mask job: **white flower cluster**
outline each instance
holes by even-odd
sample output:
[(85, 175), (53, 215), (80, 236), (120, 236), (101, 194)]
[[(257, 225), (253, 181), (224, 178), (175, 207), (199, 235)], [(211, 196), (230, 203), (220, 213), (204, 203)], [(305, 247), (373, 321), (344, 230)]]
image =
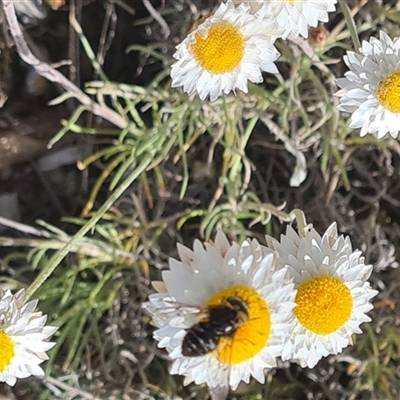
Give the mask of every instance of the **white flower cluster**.
[[(171, 67), (172, 87), (181, 87), (189, 94), (197, 92), (202, 101), (209, 97), (212, 102), (223, 93), (227, 94), (238, 89), (245, 93), (248, 93), (248, 81), (260, 84), (263, 80), (262, 72), (277, 73), (278, 71), (274, 63), (280, 55), (274, 45), (276, 39), (294, 39), (300, 36), (308, 38), (309, 27), (317, 27), (320, 22), (329, 22), (329, 12), (335, 11), (337, 1), (303, 0), (290, 1), (286, 0), (256, 0), (244, 2), (240, 0), (229, 0), (221, 3), (216, 12), (194, 28), (177, 48), (174, 57), (177, 61)], [(364, 136), (369, 133), (380, 139), (389, 134), (396, 139), (400, 129), (400, 97), (398, 88), (400, 84), (400, 41), (391, 39), (386, 33), (380, 32), (380, 39), (372, 37), (369, 41), (364, 41), (360, 52), (348, 51), (344, 60), (350, 71), (346, 72), (344, 78), (337, 79), (337, 83), (341, 89), (335, 94), (340, 97), (338, 109), (351, 114), (350, 128), (361, 128), (360, 135)]]
[(316, 27), (319, 21), (328, 22), (328, 12), (335, 11), (336, 0), (321, 1), (317, 0), (288, 1), (274, 0), (258, 0), (247, 2), (228, 0), (220, 4), (216, 12), (192, 30), (182, 43), (177, 46), (177, 50), (173, 57), (178, 60), (171, 68), (172, 87), (183, 87), (184, 91), (190, 94), (196, 92), (203, 101), (208, 95), (213, 102), (222, 93), (227, 94), (233, 90), (238, 89), (246, 93), (248, 81), (256, 83), (262, 82), (262, 71), (273, 73), (278, 72), (274, 63), (280, 55), (274, 45), (275, 40), (279, 38), (296, 37), (300, 35), (307, 38), (309, 26)]
[(154, 335), (159, 347), (166, 348), (173, 362), (171, 373), (185, 375), (185, 382), (205, 383), (212, 388), (228, 386), (235, 390), (241, 381), (249, 382), (251, 376), (263, 384), (266, 370), (275, 367), (277, 358), (297, 362), (304, 367), (314, 367), (322, 357), (339, 353), (351, 343), (351, 334), (361, 333), (360, 324), (371, 319), (365, 314), (373, 308), (370, 301), (377, 293), (367, 281), (372, 271), (372, 265), (366, 265), (360, 251), (353, 251), (350, 239), (338, 234), (336, 224), (332, 224), (322, 237), (313, 229), (308, 230), (304, 237), (300, 237), (290, 226), (280, 240), (267, 237), (267, 247), (254, 240), (246, 240), (241, 243), (230, 243), (222, 231), (218, 232), (214, 243), (202, 243), (196, 240), (192, 250), (178, 244), (180, 260), (170, 259), (169, 270), (162, 272), (163, 281), (152, 282), (157, 293), (150, 296), (144, 307), (151, 316), (157, 328)]

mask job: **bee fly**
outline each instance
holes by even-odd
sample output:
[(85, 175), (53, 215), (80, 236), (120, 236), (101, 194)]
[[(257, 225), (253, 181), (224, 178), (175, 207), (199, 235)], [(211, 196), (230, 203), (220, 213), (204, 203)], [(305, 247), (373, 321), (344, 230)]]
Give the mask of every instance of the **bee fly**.
[(233, 336), (238, 327), (249, 319), (247, 304), (239, 298), (231, 296), (227, 298), (225, 303), (220, 305), (208, 307), (206, 311), (206, 317), (188, 329), (182, 343), (181, 350), (183, 356), (190, 357), (195, 357), (202, 356), (209, 353), (217, 348), (220, 338)]

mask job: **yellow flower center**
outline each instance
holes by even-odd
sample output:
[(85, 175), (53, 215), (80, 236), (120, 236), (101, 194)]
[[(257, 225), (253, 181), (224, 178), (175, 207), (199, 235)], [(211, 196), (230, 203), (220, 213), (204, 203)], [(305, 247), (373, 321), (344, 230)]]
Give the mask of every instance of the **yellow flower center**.
[(8, 367), (10, 365), (11, 361), (15, 354), (15, 345), (13, 341), (7, 333), (5, 333), (1, 328), (0, 330), (0, 373), (4, 372)]
[(255, 290), (251, 288), (243, 286), (236, 286), (222, 291), (213, 296), (207, 303), (208, 306), (223, 305), (227, 303), (227, 299), (231, 297), (236, 297), (246, 304), (248, 313), (248, 317), (240, 324), (231, 336), (227, 337), (221, 337), (218, 343), (217, 349), (212, 354), (222, 363), (233, 365), (247, 360), (253, 357), (263, 349), (269, 339), (271, 328), (270, 312), (267, 304), (263, 297)]
[(327, 276), (323, 276), (309, 280), (299, 286), (295, 301), (296, 305), (294, 312), (300, 323), (307, 329), (315, 334), (326, 335), (334, 332), (349, 320), (352, 311), (353, 303), (352, 297), (350, 291), (346, 285), (337, 278)]
[(206, 37), (203, 37), (201, 33), (195, 34), (195, 42), (191, 46), (191, 50), (195, 58), (202, 68), (213, 74), (221, 74), (234, 70), (240, 63), (244, 55), (245, 45), (245, 39), (239, 30), (233, 25), (226, 23), (218, 23), (210, 28)]
[(393, 113), (400, 113), (400, 71), (396, 71), (387, 76), (379, 85), (376, 93), (376, 97), (379, 103), (386, 109)]

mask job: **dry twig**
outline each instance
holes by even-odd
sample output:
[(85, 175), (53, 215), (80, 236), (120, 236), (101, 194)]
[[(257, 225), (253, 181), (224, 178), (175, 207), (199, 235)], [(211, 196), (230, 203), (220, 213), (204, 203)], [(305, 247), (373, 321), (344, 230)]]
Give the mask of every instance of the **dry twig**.
[(94, 114), (108, 121), (122, 129), (127, 126), (127, 121), (117, 113), (105, 106), (95, 102), (78, 87), (69, 80), (62, 74), (47, 63), (40, 60), (31, 52), (24, 37), (16, 17), (15, 11), (12, 0), (3, 0), (3, 8), (11, 35), (14, 40), (18, 53), (22, 60), (33, 67), (37, 73), (50, 81), (58, 84), (72, 96), (79, 100), (90, 111)]
[(143, 3), (146, 8), (150, 14), (160, 26), (161, 27), (164, 38), (168, 38), (171, 32), (165, 20), (157, 10), (155, 10), (153, 6), (149, 0), (142, 0)]

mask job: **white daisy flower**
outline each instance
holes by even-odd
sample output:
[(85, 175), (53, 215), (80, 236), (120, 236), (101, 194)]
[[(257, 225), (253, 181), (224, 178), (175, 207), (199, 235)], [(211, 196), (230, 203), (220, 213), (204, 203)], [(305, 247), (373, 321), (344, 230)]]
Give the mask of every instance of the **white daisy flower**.
[(289, 268), (289, 272), (293, 278), (297, 292), (295, 300), (296, 304), (291, 325), (291, 333), (284, 347), (282, 356), (282, 360), (298, 360), (302, 367), (314, 367), (321, 358), (331, 354), (338, 354), (352, 342), (351, 335), (355, 333), (361, 333), (360, 324), (372, 320), (365, 314), (373, 308), (369, 300), (379, 292), (372, 290), (367, 280), (372, 272), (372, 265), (366, 265), (360, 251), (353, 251), (349, 237), (339, 236), (335, 222), (328, 229), (322, 237), (312, 228), (302, 239), (289, 225), (286, 235), (282, 235), (280, 241), (267, 237), (268, 245), (278, 252), (280, 261)]
[(287, 280), (287, 268), (277, 267), (273, 251), (253, 240), (230, 244), (225, 235), (219, 230), (214, 244), (195, 241), (193, 251), (183, 246), (177, 245), (181, 261), (170, 259), (170, 270), (162, 272), (163, 282), (154, 282), (154, 286), (159, 293), (151, 295), (144, 307), (152, 316), (154, 323), (159, 329), (155, 331), (154, 335), (159, 347), (166, 348), (173, 362), (171, 373), (185, 375), (185, 384), (192, 382), (198, 384), (205, 383), (211, 388), (231, 387), (235, 390), (241, 381), (249, 382), (251, 376), (263, 383), (265, 379), (264, 370), (276, 366), (276, 357), (281, 355), (283, 340), (289, 333), (289, 320), (294, 303), (295, 292), (292, 283)]
[[(317, 27), (319, 21), (325, 22), (329, 21), (328, 13), (336, 10), (336, 6), (337, 0), (328, 0), (326, 1), (316, 0), (252, 0), (260, 6), (265, 6), (269, 8), (268, 12), (262, 10), (261, 13), (265, 15), (265, 18), (274, 18), (279, 26), (285, 30), (282, 36), (285, 40), (290, 35), (297, 38), (300, 35), (307, 39), (308, 35), (308, 31), (309, 27)], [(260, 12), (258, 9), (253, 6), (253, 11)]]
[[(264, 0), (253, 0), (249, 1), (237, 0), (231, 0), (237, 7), (244, 3), (248, 7), (250, 7), (250, 13), (254, 15), (259, 19), (265, 19), (269, 20), (273, 19), (271, 8), (268, 1)], [(278, 30), (277, 33), (277, 37), (281, 37), (286, 30), (283, 28), (279, 29), (277, 25), (276, 26)]]
[(275, 21), (261, 21), (250, 13), (250, 6), (242, 4), (236, 8), (231, 0), (222, 3), (214, 15), (209, 17), (189, 34), (183, 42), (177, 46), (177, 52), (173, 55), (178, 61), (171, 66), (172, 87), (179, 87), (183, 86), (183, 90), (189, 94), (197, 92), (202, 101), (209, 95), (211, 102), (218, 98), (222, 92), (227, 94), (238, 89), (246, 93), (248, 92), (248, 81), (258, 83), (263, 82), (262, 71), (277, 73), (278, 71), (274, 63), (279, 54), (273, 44), (276, 38), (282, 31), (276, 29)]
[(400, 41), (396, 39), (392, 41), (387, 34), (381, 31), (379, 39), (372, 37), (369, 42), (363, 40), (361, 54), (349, 51), (343, 59), (351, 71), (346, 72), (344, 78), (337, 79), (337, 84), (341, 89), (335, 94), (341, 97), (338, 109), (352, 114), (350, 128), (361, 128), (360, 136), (364, 136), (368, 133), (374, 134), (378, 139), (383, 138), (388, 132), (393, 138), (397, 138), (400, 127), (400, 97), (399, 93), (400, 79), (400, 59), (399, 55)]
[(54, 346), (55, 343), (46, 341), (58, 328), (45, 325), (47, 316), (43, 316), (41, 312), (33, 312), (37, 304), (37, 300), (24, 303), (25, 293), (23, 289), (13, 295), (9, 290), (5, 292), (0, 288), (0, 381), (12, 386), (16, 383), (17, 378), (25, 378), (32, 375), (39, 376), (44, 376), (44, 372), (38, 365), (48, 358), (45, 352)]

